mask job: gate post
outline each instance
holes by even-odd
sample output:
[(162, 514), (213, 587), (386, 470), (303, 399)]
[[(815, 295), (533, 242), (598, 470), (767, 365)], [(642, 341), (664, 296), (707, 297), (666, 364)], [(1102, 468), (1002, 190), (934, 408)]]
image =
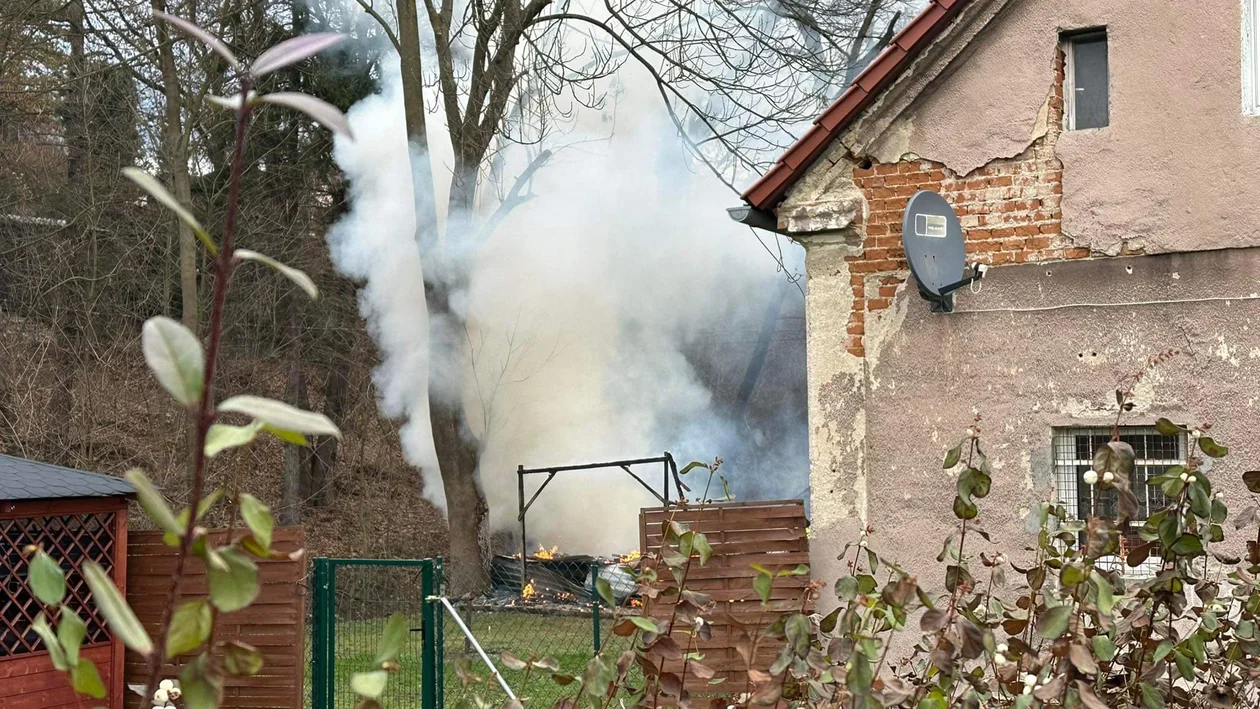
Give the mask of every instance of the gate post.
[(314, 596), (312, 607), (313, 634), (312, 639), (312, 705), (314, 709), (331, 709), (331, 680), (333, 668), (331, 662), (335, 656), (332, 650), (331, 623), (333, 597), (332, 592), (332, 568), (328, 558), (320, 558), (314, 559)]
[(437, 662), (437, 648), (442, 641), (437, 620), (437, 613), (440, 606), (429, 599), (437, 594), (433, 560), (427, 559), (422, 562), (420, 569), (422, 607), (422, 709), (438, 709), (439, 688), (443, 680)]

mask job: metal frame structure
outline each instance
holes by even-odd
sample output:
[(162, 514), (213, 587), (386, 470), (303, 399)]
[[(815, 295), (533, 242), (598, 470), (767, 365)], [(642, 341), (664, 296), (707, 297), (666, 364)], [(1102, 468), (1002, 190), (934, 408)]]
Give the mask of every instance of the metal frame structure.
[[(682, 500), (684, 487), (681, 482), (676, 464), (672, 455), (667, 451), (658, 457), (622, 460), (599, 463), (533, 468), (526, 469), (522, 464), (517, 468), (518, 484), (518, 520), (520, 524), (521, 544), (521, 579), (522, 591), (528, 582), (527, 562), (529, 557), (527, 537), (526, 515), (529, 509), (548, 485), (559, 473), (612, 468), (619, 468), (643, 486), (664, 506), (670, 505), (670, 481), (673, 480), (678, 499)], [(658, 464), (662, 465), (662, 491), (658, 493), (655, 489), (630, 469), (632, 466)], [(546, 478), (527, 502), (525, 496), (525, 476), (545, 474)]]

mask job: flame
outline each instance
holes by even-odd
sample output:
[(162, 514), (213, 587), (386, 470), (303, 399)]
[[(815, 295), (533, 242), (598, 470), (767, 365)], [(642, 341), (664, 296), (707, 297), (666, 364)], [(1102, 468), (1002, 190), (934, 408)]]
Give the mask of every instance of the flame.
[(532, 579), (522, 590), (522, 598), (527, 600), (536, 595), (536, 592)]
[(538, 549), (534, 554), (534, 558), (544, 560), (550, 560), (556, 558), (559, 552), (558, 547), (554, 546), (549, 550), (540, 545)]
[(626, 554), (622, 555), (619, 560), (623, 563), (632, 563), (637, 561), (641, 558), (641, 554), (639, 550), (635, 549)]
[(637, 608), (642, 607), (642, 602), (638, 599), (633, 599), (633, 597), (630, 601), (630, 606)]

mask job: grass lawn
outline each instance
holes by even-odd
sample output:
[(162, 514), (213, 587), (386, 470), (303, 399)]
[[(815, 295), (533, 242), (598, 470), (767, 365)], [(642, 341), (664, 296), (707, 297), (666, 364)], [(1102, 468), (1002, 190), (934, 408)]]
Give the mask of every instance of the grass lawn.
[[(526, 660), (532, 655), (554, 657), (564, 673), (579, 674), (593, 655), (593, 618), (496, 611), (474, 611), (470, 629), (496, 666), (500, 666), (499, 654), (506, 651)], [(350, 688), (350, 675), (369, 669), (385, 619), (342, 621), (336, 627), (335, 709), (352, 709), (355, 696)], [(473, 672), (489, 682), (479, 687), (481, 695), (499, 707), (507, 699), (471, 646), (467, 646), (458, 627), (448, 615), (444, 620), (445, 706), (456, 707), (467, 691), (475, 691), (478, 687), (465, 690), (455, 672), (461, 658), (467, 657)], [(416, 617), (410, 626), (414, 629), (397, 661), (404, 669), (392, 675), (382, 702), (386, 708), (421, 708), (421, 625)], [(573, 694), (575, 686), (561, 687), (553, 682), (547, 672), (532, 671), (528, 685), (521, 687), (525, 672), (500, 668), (508, 684), (531, 708), (548, 709), (559, 697)], [(626, 647), (629, 640), (612, 635), (610, 618), (601, 622), (601, 637), (607, 652), (617, 654)]]

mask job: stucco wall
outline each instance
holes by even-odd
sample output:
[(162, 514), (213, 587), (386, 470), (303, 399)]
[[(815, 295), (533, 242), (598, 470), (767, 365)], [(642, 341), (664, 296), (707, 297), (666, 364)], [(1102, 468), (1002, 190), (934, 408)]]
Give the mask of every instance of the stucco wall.
[(1060, 31), (1106, 25), (1108, 34), (1110, 79), (1110, 125), (1102, 129), (1064, 132), (1055, 149), (1064, 173), (1063, 231), (1081, 245), (1106, 254), (1118, 254), (1123, 240), (1150, 253), (1260, 244), (1260, 234), (1245, 209), (1260, 200), (1260, 117), (1245, 116), (1241, 109), (1241, 2), (1237, 0), (1201, 0), (1192, 4), (1143, 0), (1016, 0), (1009, 2), (968, 47), (962, 59), (869, 146), (873, 155), (886, 163), (911, 155), (941, 162), (964, 175), (994, 159), (1016, 155), (1046, 131), (1045, 106), (1053, 85), (1053, 64)]
[[(843, 304), (848, 282), (828, 275), (843, 251), (831, 245), (809, 249), (811, 322), (809, 347), (812, 405), (814, 558), (817, 574), (836, 575), (835, 555), (846, 542), (856, 540), (863, 520), (875, 529), (872, 545), (902, 562), (930, 588), (944, 583), (933, 559), (955, 522), (950, 509), (956, 479), (941, 468), (941, 459), (980, 413), (983, 443), (995, 470), (992, 495), (981, 503), (981, 522), (999, 544), (994, 547), (1018, 559), (1029, 540), (1026, 514), (1052, 491), (1051, 434), (1055, 426), (1109, 425), (1115, 416), (1114, 388), (1154, 353), (1173, 346), (1183, 353), (1151, 371), (1136, 392), (1136, 407), (1125, 423), (1148, 426), (1159, 415), (1190, 423), (1211, 422), (1218, 438), (1231, 447), (1231, 455), (1207, 472), (1235, 506), (1247, 495), (1238, 477), (1260, 460), (1260, 293), (1260, 250), (1248, 249), (1012, 266), (993, 270), (979, 294), (962, 293), (955, 314), (933, 314), (911, 288), (903, 287), (885, 316), (868, 325), (867, 357), (855, 358), (836, 345), (820, 313)], [(1079, 305), (1170, 300), (1191, 302), (1099, 307)]]

